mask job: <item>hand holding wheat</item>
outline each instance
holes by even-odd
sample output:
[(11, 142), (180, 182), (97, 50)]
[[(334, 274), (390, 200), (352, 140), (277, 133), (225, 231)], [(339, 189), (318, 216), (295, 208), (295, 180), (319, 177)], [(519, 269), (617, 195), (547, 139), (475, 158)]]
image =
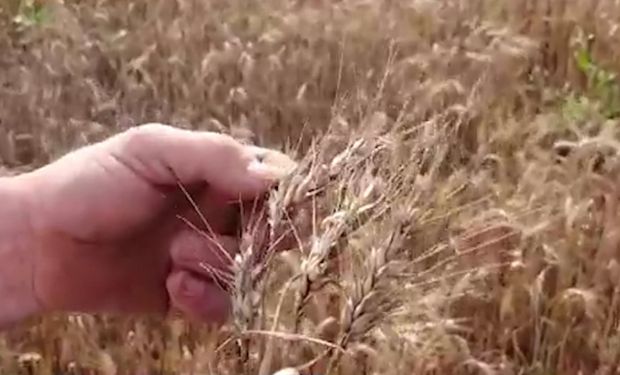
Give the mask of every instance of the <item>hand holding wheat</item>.
[(21, 286), (3, 289), (21, 290), (21, 297), (30, 314), (45, 311), (109, 312), (116, 313), (164, 313), (174, 310), (203, 322), (222, 322), (230, 312), (229, 297), (213, 277), (230, 265), (237, 246), (239, 202), (260, 197), (286, 171), (264, 162), (273, 151), (243, 145), (222, 134), (188, 131), (157, 124), (149, 124), (124, 132), (105, 141), (76, 151), (36, 171), (6, 180), (6, 186), (14, 186), (19, 199), (15, 199), (27, 213), (23, 221), (26, 225), (19, 246), (0, 246), (1, 263), (7, 264), (9, 256), (19, 260), (11, 273), (20, 281), (6, 284)]

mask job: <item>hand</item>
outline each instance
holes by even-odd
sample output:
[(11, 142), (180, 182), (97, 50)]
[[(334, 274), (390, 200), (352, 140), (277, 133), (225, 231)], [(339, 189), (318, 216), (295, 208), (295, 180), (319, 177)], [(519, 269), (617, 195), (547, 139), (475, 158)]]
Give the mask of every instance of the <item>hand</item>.
[[(256, 147), (245, 146), (222, 134), (203, 132), (193, 132), (156, 124), (148, 124), (126, 131), (97, 144), (80, 149), (34, 172), (18, 177), (26, 196), (31, 232), (26, 248), (28, 253), (25, 273), (32, 274), (32, 294), (43, 311), (54, 311), (132, 313), (166, 313), (172, 310), (181, 311), (191, 318), (207, 322), (220, 323), (227, 318), (230, 309), (228, 294), (214, 281), (213, 274), (229, 265), (230, 254), (237, 250), (238, 204), (242, 200), (251, 200), (264, 194), (287, 170), (260, 162), (267, 154), (279, 158), (288, 167), (293, 163), (281, 154)], [(211, 231), (207, 237), (191, 227), (201, 225), (202, 220), (180, 188), (180, 182), (199, 205)]]

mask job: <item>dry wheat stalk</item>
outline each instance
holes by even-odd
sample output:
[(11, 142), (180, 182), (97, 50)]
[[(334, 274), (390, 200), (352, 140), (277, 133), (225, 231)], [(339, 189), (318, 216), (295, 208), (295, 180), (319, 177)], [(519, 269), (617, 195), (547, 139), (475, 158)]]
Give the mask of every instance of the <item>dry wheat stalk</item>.
[[(354, 282), (353, 291), (348, 297), (340, 319), (341, 331), (337, 342), (340, 347), (346, 348), (351, 344), (364, 338), (395, 309), (398, 296), (390, 288), (391, 277), (390, 277), (392, 261), (391, 256), (395, 249), (402, 245), (399, 240), (401, 229), (398, 225), (390, 235), (385, 244), (377, 248), (372, 248), (366, 259), (365, 274)], [(330, 374), (337, 365), (340, 353), (332, 351), (326, 373)]]

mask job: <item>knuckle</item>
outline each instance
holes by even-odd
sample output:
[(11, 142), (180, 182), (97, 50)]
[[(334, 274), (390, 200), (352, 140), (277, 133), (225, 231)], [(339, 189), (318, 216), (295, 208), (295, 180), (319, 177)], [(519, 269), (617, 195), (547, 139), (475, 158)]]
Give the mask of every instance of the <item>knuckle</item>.
[(156, 123), (147, 123), (133, 127), (125, 132), (124, 136), (128, 144), (138, 147), (146, 144), (151, 142), (155, 138), (168, 131), (170, 127), (167, 125)]
[(229, 135), (221, 133), (209, 133), (213, 141), (217, 146), (223, 150), (227, 150), (232, 151), (238, 150), (240, 145), (236, 140)]
[(229, 135), (220, 133), (211, 133), (210, 135), (214, 149), (220, 156), (225, 157), (225, 161), (233, 164), (241, 162), (243, 163), (248, 161), (249, 157), (242, 144)]

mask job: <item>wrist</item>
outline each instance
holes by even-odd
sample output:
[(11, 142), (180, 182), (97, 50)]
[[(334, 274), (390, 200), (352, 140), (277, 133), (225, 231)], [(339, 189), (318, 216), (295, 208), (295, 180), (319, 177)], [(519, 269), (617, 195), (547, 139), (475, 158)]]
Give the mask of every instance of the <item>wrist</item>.
[(0, 182), (0, 316), (0, 328), (14, 324), (33, 316), (41, 311), (33, 289), (34, 260), (31, 246), (33, 233), (31, 223), (30, 189), (27, 180), (21, 177), (1, 177)]

